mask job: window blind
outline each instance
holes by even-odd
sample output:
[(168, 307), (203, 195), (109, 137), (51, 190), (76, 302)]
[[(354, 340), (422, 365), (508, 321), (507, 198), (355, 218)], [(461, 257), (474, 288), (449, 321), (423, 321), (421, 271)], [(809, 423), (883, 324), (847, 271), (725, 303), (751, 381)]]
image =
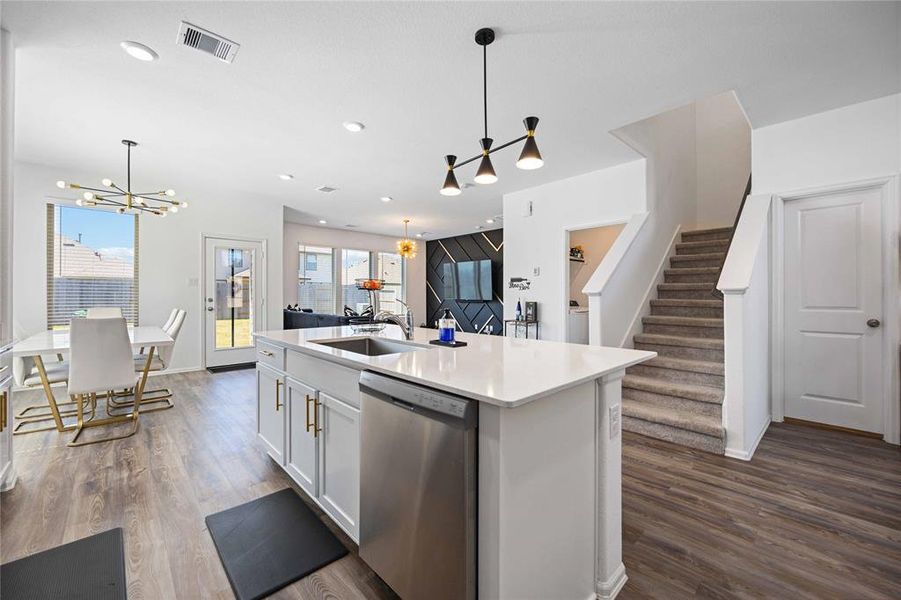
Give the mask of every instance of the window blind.
[[(137, 325), (139, 316), (138, 306), (139, 288), (138, 268), (139, 262), (139, 223), (137, 215), (119, 215), (111, 212), (47, 204), (47, 329), (66, 329), (72, 318), (83, 316), (87, 309), (93, 307), (119, 307), (129, 325)], [(112, 239), (116, 245), (111, 247), (103, 243)]]

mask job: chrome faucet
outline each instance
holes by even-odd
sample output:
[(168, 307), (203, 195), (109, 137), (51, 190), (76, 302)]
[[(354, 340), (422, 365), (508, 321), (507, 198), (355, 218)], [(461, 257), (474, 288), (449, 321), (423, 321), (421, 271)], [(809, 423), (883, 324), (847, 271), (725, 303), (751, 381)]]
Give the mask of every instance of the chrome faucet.
[(405, 302), (398, 300), (394, 300), (404, 306), (405, 312), (402, 316), (388, 311), (380, 311), (373, 317), (373, 321), (378, 321), (394, 323), (400, 327), (406, 339), (409, 340), (413, 339), (414, 319), (413, 312)]

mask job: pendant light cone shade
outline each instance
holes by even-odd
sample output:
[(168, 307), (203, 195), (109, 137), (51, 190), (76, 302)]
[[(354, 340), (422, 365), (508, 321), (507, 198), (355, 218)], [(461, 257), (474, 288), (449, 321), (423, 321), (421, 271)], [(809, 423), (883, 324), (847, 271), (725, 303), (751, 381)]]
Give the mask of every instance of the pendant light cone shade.
[(455, 196), (461, 194), (461, 190), (459, 186), (453, 170), (448, 170), (447, 175), (440, 193), (446, 196)]
[(490, 159), (489, 153), (491, 145), (493, 141), (491, 138), (484, 138), (480, 140), (483, 155), (476, 175), (474, 181), (479, 184), (485, 185), (495, 183), (498, 179)]
[(537, 117), (531, 116), (524, 119), (523, 123), (527, 131), (527, 137), (516, 165), (519, 168), (525, 170), (533, 170), (542, 167), (544, 163), (536, 143), (534, 136), (535, 130), (539, 121)]
[(461, 190), (459, 186), (453, 169), (456, 161), (456, 156), (452, 155), (447, 155), (445, 158), (448, 170), (444, 183), (440, 191), (441, 194), (447, 196), (455, 196), (460, 194)]
[(526, 140), (516, 165), (519, 169), (528, 170), (534, 170), (542, 167), (544, 163), (533, 135), (529, 135)]

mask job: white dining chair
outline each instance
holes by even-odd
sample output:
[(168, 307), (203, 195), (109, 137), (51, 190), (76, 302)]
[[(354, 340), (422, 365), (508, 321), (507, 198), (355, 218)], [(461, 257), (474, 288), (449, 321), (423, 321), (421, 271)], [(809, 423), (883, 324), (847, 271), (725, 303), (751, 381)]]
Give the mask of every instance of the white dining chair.
[[(175, 309), (175, 316), (164, 330), (173, 340), (173, 344), (165, 347), (160, 347), (151, 360), (149, 371), (154, 372), (164, 371), (169, 368), (177, 339), (186, 317), (186, 311), (179, 309)], [(163, 404), (163, 406), (157, 406), (143, 409), (145, 413), (174, 407), (172, 400), (173, 393), (169, 387), (145, 391), (142, 398), (142, 406), (147, 406), (153, 404)], [(127, 409), (133, 405), (133, 401), (121, 401), (120, 398), (132, 395), (133, 391), (129, 389), (115, 394), (108, 404), (108, 414), (113, 415), (118, 414), (109, 410), (110, 409)], [(146, 366), (147, 357), (144, 353), (134, 354), (134, 368), (136, 372), (143, 372)]]
[[(73, 319), (70, 324), (70, 362), (68, 386), (68, 393), (76, 405), (76, 415), (77, 419), (74, 436), (68, 446), (80, 446), (125, 438), (135, 434), (138, 429), (142, 390), (141, 377), (135, 373), (133, 353), (125, 318), (105, 318)], [(132, 410), (129, 414), (84, 421), (85, 402), (89, 402), (96, 407), (97, 393), (107, 393), (111, 398), (113, 389), (135, 389)], [(85, 428), (124, 423), (131, 422), (132, 427), (128, 433), (84, 441), (78, 441)]]
[(166, 322), (162, 327), (164, 331), (168, 331), (174, 322), (178, 314), (180, 309), (176, 308), (173, 308)]
[[(34, 388), (43, 387), (45, 396), (53, 395), (50, 386), (59, 383), (67, 383), (69, 375), (69, 363), (59, 357), (55, 360), (45, 360), (40, 356), (28, 357), (15, 357), (12, 362), (14, 380), (17, 386), (24, 388)], [(54, 416), (49, 400), (43, 403), (32, 404), (24, 407), (15, 415), (16, 423), (13, 429), (13, 435), (19, 435), (57, 429)], [(75, 402), (54, 402), (61, 418), (75, 417)], [(54, 421), (53, 426), (27, 427), (44, 421)], [(42, 367), (46, 378), (46, 385), (39, 372)]]
[(122, 311), (120, 307), (91, 307), (87, 309), (86, 318), (90, 319), (119, 318), (123, 317)]

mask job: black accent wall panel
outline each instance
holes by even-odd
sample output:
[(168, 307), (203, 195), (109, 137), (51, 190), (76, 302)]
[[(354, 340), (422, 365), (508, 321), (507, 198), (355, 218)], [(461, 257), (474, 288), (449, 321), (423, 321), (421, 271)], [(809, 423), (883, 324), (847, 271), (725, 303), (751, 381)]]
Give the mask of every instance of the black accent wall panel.
[[(443, 315), (444, 309), (449, 309), (456, 320), (460, 329), (466, 332), (487, 332), (487, 325), (493, 326), (493, 334), (502, 336), (503, 324), (503, 228), (426, 242), (427, 267), (426, 278), (427, 313), (426, 326), (435, 327), (437, 320)], [(494, 299), (490, 301), (461, 301), (444, 298), (443, 264), (450, 262), (458, 262), (488, 259), (492, 261), (492, 283)]]

